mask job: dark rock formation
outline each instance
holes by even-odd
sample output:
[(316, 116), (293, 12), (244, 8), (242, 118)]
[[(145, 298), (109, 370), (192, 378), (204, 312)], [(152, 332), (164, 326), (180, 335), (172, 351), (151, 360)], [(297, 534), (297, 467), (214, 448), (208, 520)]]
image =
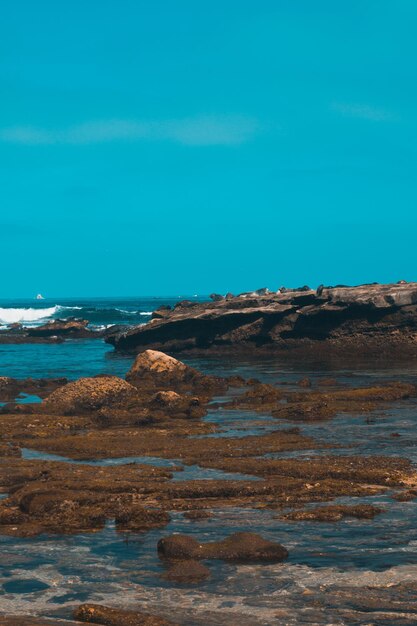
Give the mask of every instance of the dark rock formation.
[(140, 352), (148, 347), (174, 352), (189, 350), (211, 350), (267, 348), (279, 349), (300, 348), (304, 350), (331, 349), (353, 353), (372, 351), (378, 354), (386, 354), (394, 350), (401, 354), (407, 351), (417, 355), (417, 283), (383, 285), (374, 284), (355, 287), (322, 287), (316, 291), (303, 287), (297, 290), (284, 289), (282, 293), (244, 294), (203, 303), (178, 303), (172, 311), (165, 312), (163, 317), (121, 333), (110, 334), (106, 340), (120, 350)]

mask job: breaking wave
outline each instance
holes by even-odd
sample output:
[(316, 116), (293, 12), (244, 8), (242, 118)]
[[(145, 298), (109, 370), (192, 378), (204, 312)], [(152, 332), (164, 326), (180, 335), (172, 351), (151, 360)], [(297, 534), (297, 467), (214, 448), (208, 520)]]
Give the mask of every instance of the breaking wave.
[(10, 308), (0, 307), (0, 326), (4, 327), (16, 323), (20, 323), (27, 326), (35, 326), (46, 322), (51, 319), (75, 317), (86, 319), (93, 325), (101, 325), (105, 326), (117, 323), (135, 323), (137, 317), (137, 323), (142, 322), (144, 316), (150, 316), (152, 311), (131, 310), (115, 307), (77, 306), (71, 306), (55, 305), (47, 308)]
[(30, 308), (0, 308), (0, 324), (7, 324), (29, 322), (34, 322), (46, 319), (55, 315), (60, 307), (56, 306), (42, 309)]

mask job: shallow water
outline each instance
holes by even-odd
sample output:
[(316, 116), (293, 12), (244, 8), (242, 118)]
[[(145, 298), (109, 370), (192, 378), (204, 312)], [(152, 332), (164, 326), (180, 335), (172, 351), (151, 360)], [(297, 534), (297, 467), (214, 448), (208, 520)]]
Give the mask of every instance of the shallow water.
[[(138, 606), (175, 619), (184, 625), (257, 624), (346, 624), (417, 623), (417, 539), (417, 502), (397, 502), (387, 493), (371, 498), (339, 499), (341, 503), (371, 502), (385, 510), (372, 521), (349, 519), (337, 523), (291, 522), (280, 519), (275, 511), (237, 509), (217, 510), (211, 519), (192, 521), (175, 512), (168, 527), (141, 535), (123, 535), (110, 522), (102, 532), (75, 536), (45, 536), (27, 539), (0, 537), (0, 611), (18, 614), (53, 615), (68, 618), (73, 607), (85, 600), (116, 606)], [(197, 587), (169, 584), (159, 577), (165, 571), (156, 554), (156, 544), (160, 537), (175, 532), (193, 534), (202, 541), (222, 538), (237, 530), (250, 530), (280, 542), (289, 549), (290, 556), (287, 562), (277, 565), (241, 565), (210, 562), (211, 579)], [(275, 458), (316, 456), (320, 454), (371, 454), (400, 455), (417, 462), (417, 404), (410, 400), (371, 415), (357, 416), (344, 415), (327, 422), (297, 424), (303, 433), (334, 448), (274, 454)], [(321, 378), (332, 376), (345, 385), (368, 385), (378, 381), (399, 380), (417, 381), (417, 365), (361, 362), (353, 370), (333, 362), (294, 362), (270, 357), (259, 360), (206, 358), (185, 359), (191, 364), (209, 373), (220, 375), (240, 374), (246, 378), (256, 377), (263, 381), (294, 386), (301, 377), (310, 376), (314, 386)], [(72, 379), (102, 373), (125, 375), (133, 358), (115, 354), (112, 348), (100, 341), (82, 340), (56, 345), (34, 345), (0, 346), (0, 375), (27, 377), (65, 376)], [(248, 411), (237, 413), (211, 408), (206, 420), (218, 424), (220, 431), (213, 436), (244, 436), (295, 425)], [(139, 456), (120, 459), (90, 460), (89, 464), (149, 463), (162, 467), (182, 467), (182, 471), (174, 471), (174, 480), (247, 477), (185, 465), (176, 460)], [(25, 449), (24, 457), (64, 461), (68, 459)], [(372, 610), (363, 606), (365, 596), (376, 598)]]

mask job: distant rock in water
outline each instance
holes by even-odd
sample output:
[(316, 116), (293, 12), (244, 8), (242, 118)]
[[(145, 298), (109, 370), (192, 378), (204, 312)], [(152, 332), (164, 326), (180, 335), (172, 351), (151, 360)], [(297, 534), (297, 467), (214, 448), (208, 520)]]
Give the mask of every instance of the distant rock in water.
[(88, 321), (79, 319), (72, 318), (67, 320), (63, 320), (57, 319), (40, 326), (26, 329), (27, 335), (34, 337), (62, 336), (81, 337), (90, 336), (91, 332), (87, 329)]
[(395, 352), (397, 354), (414, 353), (417, 357), (417, 283), (406, 283), (402, 282), (396, 284), (326, 287), (322, 284), (316, 291), (304, 286), (296, 290), (283, 288), (277, 293), (270, 293), (263, 289), (253, 293), (219, 298), (213, 294), (211, 302), (198, 303), (182, 302), (149, 323), (134, 327), (124, 333), (111, 333), (106, 340), (119, 350), (137, 352), (150, 348), (173, 353), (190, 350), (210, 351), (267, 349), (339, 350), (345, 353), (374, 352), (381, 355)]

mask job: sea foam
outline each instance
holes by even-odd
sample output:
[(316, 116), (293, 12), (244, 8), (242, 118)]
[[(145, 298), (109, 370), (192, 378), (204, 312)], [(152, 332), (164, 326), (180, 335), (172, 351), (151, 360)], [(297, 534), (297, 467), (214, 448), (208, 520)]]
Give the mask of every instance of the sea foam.
[(20, 322), (35, 322), (52, 316), (58, 312), (61, 307), (57, 306), (42, 309), (30, 308), (0, 308), (0, 324), (10, 324)]

